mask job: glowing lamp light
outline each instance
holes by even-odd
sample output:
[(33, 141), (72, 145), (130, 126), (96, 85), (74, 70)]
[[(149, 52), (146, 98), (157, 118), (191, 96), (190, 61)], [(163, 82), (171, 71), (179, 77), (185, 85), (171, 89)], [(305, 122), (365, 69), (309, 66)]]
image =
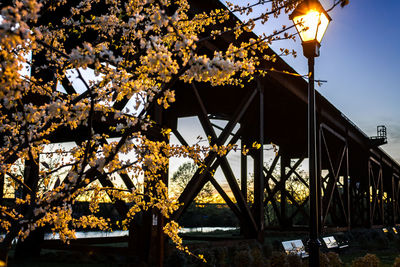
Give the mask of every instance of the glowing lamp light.
[(328, 14), (321, 5), (318, 0), (305, 0), (300, 3), (289, 17), (293, 22), (297, 30), (302, 41), (303, 48), (304, 54), (307, 58), (311, 57), (315, 57), (319, 56), (319, 50), (320, 44), (328, 26), (331, 20), (330, 16)]

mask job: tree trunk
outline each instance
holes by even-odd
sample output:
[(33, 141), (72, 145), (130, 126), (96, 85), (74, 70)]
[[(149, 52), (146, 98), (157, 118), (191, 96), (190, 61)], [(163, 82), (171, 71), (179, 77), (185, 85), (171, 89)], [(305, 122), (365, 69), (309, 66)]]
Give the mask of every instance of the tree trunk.
[(39, 257), (40, 256), (41, 248), (44, 237), (44, 228), (40, 228), (33, 230), (29, 235), (24, 241), (18, 240), (18, 242), (15, 250), (15, 254), (14, 258), (19, 260), (29, 258), (35, 257)]

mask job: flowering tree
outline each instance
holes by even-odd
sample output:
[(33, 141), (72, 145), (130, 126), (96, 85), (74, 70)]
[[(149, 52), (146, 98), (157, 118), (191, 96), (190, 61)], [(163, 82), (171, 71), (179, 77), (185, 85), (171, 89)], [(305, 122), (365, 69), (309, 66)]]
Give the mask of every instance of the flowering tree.
[[(256, 18), (230, 27), (225, 25), (230, 16), (228, 9), (220, 9), (207, 13), (192, 13), (188, 1), (146, 0), (82, 0), (78, 1), (17, 0), (0, 2), (1, 13), (0, 24), (0, 175), (14, 182), (9, 184), (22, 193), (15, 200), (15, 205), (0, 206), (0, 224), (6, 235), (0, 243), (3, 261), (7, 261), (7, 253), (13, 238), (25, 239), (35, 229), (48, 226), (65, 241), (75, 238), (75, 229), (90, 227), (104, 230), (110, 227), (108, 219), (95, 216), (99, 194), (107, 194), (114, 203), (132, 202), (120, 227), (128, 228), (136, 213), (152, 208), (157, 210), (167, 219), (178, 207), (178, 203), (168, 197), (166, 184), (162, 178), (167, 169), (169, 156), (188, 157), (201, 167), (204, 156), (218, 151), (222, 154), (234, 147), (182, 146), (171, 146), (168, 142), (169, 129), (163, 129), (151, 115), (152, 109), (167, 108), (174, 102), (174, 87), (178, 81), (186, 83), (205, 82), (215, 86), (230, 84), (239, 85), (267, 71), (258, 68), (260, 60), (275, 60), (260, 56), (272, 40), (279, 38), (294, 38), (285, 28), (261, 37), (231, 44), (225, 49), (208, 54), (199, 52), (203, 44), (227, 33), (240, 37), (245, 31), (251, 31), (256, 20), (266, 22), (269, 16), (292, 10), (298, 1), (292, 0), (280, 0), (260, 1), (244, 7), (228, 5), (232, 12), (250, 13), (256, 5), (268, 5), (267, 11)], [(78, 197), (92, 191), (92, 215), (72, 218), (72, 205)], [(49, 143), (61, 140), (73, 140), (76, 144), (51, 150), (52, 157), (60, 159), (49, 165), (42, 157)], [(178, 225), (172, 221), (165, 225), (164, 231), (183, 250), (181, 241), (177, 235)], [(22, 162), (25, 171), (16, 173), (13, 169), (17, 160)], [(164, 138), (149, 138), (149, 131), (158, 131)], [(113, 182), (116, 176), (121, 176), (125, 184)], [(71, 86), (73, 77), (79, 86)], [(38, 188), (39, 181), (47, 186)]]

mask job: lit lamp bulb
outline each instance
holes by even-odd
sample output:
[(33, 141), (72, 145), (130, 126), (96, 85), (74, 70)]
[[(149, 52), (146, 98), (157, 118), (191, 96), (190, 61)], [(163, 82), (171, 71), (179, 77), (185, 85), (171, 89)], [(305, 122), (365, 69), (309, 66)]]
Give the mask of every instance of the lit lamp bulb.
[(319, 49), (321, 41), (331, 20), (330, 16), (327, 13), (323, 8), (321, 4), (316, 0), (305, 0), (300, 3), (289, 17), (293, 22), (299, 34), (302, 41), (303, 48), (304, 54), (307, 58), (311, 57), (315, 57), (319, 56)]

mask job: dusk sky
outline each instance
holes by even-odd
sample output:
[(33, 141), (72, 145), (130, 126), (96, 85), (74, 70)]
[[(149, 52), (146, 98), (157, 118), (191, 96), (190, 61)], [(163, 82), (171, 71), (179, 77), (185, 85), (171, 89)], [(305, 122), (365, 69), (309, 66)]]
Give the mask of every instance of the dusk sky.
[[(316, 89), (369, 136), (376, 135), (376, 125), (386, 125), (388, 134), (388, 144), (380, 147), (400, 164), (400, 87), (399, 83), (400, 73), (400, 31), (398, 17), (398, 10), (400, 10), (400, 0), (377, 1), (373, 0), (350, 0), (350, 4), (343, 8), (337, 7), (330, 13), (332, 20), (322, 41), (320, 57), (316, 59), (315, 71), (316, 79), (329, 81)], [(276, 51), (281, 47), (292, 47), (298, 52), (298, 58), (286, 57), (285, 61), (301, 74), (307, 74), (307, 62), (302, 53), (301, 41), (281, 41), (274, 44), (272, 48)], [(332, 4), (333, 0), (322, 0), (321, 3), (327, 8)], [(277, 23), (291, 25), (285, 16)], [(260, 33), (266, 25), (256, 28), (256, 33)]]

